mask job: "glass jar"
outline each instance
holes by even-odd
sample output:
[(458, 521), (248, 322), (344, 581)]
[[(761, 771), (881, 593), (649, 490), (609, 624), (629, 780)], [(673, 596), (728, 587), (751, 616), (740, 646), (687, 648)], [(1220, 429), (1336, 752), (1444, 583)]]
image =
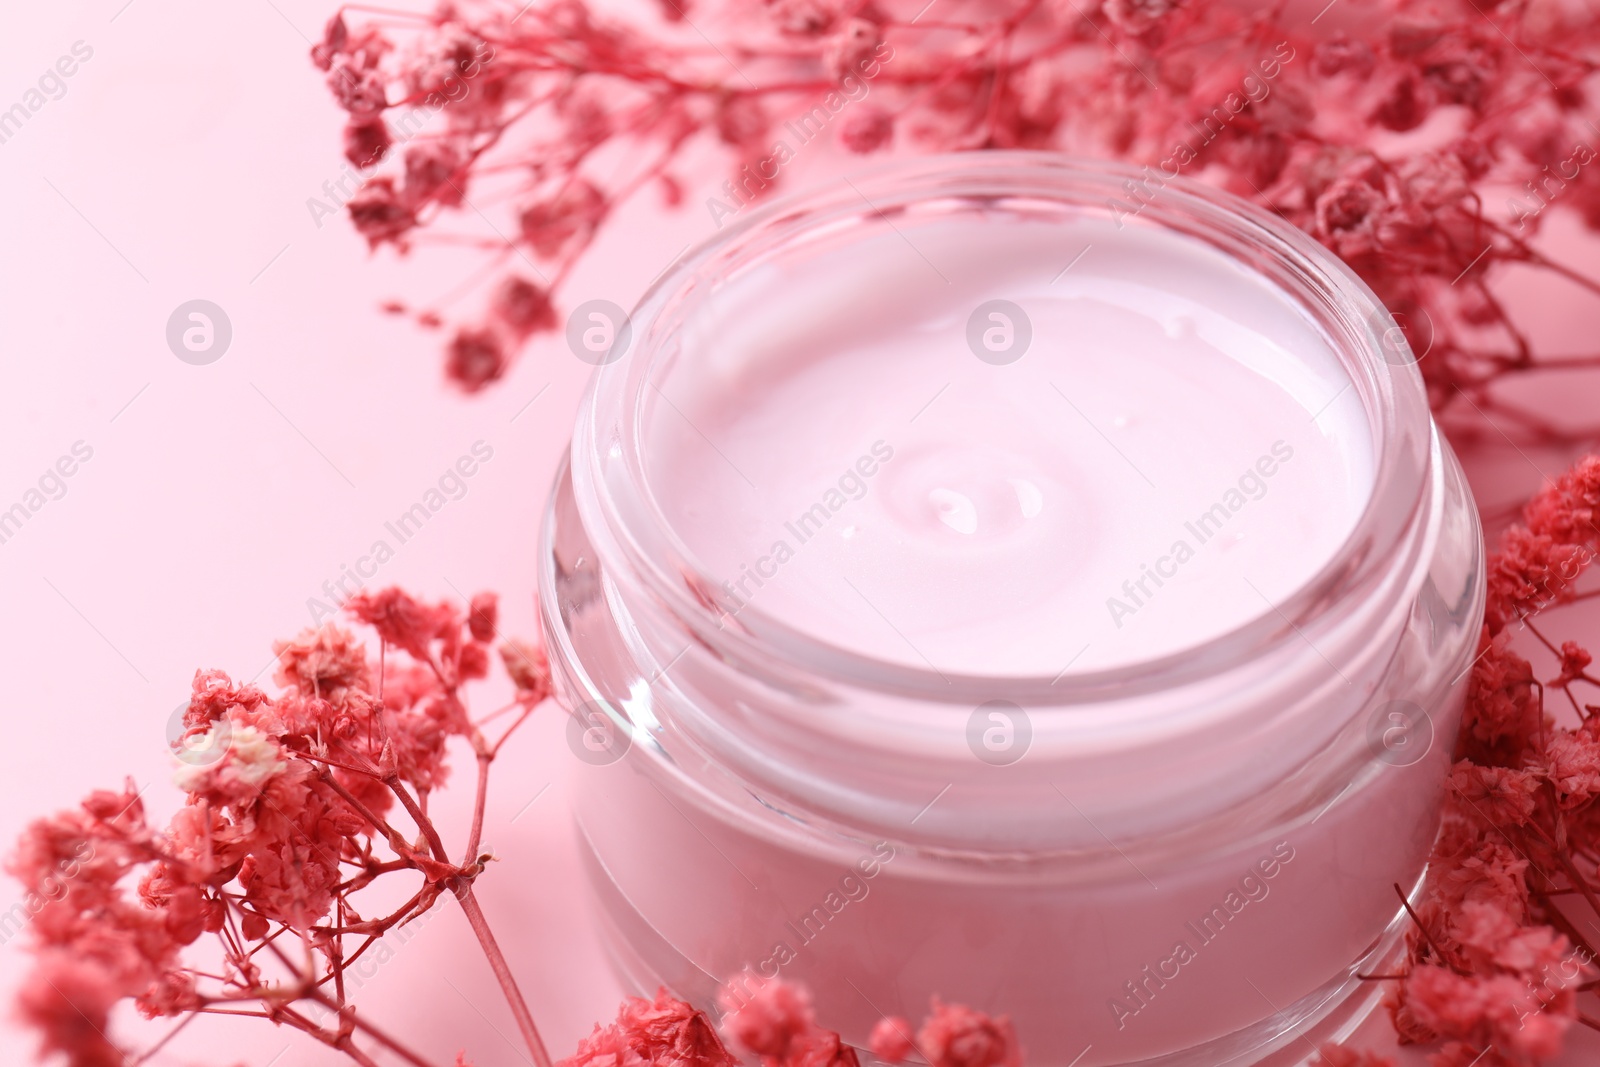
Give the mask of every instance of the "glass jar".
[[(1397, 891), (1415, 891), (1430, 847), (1482, 610), (1481, 532), (1460, 468), (1437, 431), (1406, 339), (1370, 291), (1322, 247), (1283, 221), (1208, 187), (1042, 153), (985, 153), (911, 160), (753, 212), (677, 262), (645, 295), (594, 376), (548, 511), (542, 545), (541, 608), (560, 691), (573, 710), (577, 825), (611, 951), (627, 982), (646, 993), (660, 986), (715, 1012), (716, 990), (778, 976), (810, 987), (820, 1021), (859, 1047), (882, 1015), (921, 1017), (934, 996), (1012, 1017), (1032, 1063), (1046, 1065), (1296, 1063), (1350, 1031), (1379, 1000), (1380, 984), (1359, 978), (1392, 966), (1407, 927)], [(1346, 533), (1254, 608), (1178, 613), (1192, 631), (1045, 672), (1020, 659), (989, 671), (982, 656), (887, 654), (850, 630), (890, 620), (865, 594), (822, 624), (797, 619), (690, 542), (682, 516), (715, 508), (660, 455), (666, 421), (722, 452), (694, 420), (693, 397), (775, 355), (751, 336), (815, 329), (863, 288), (900, 301), (895, 285), (810, 278), (870, 264), (886, 242), (902, 240), (954, 287), (962, 259), (938, 235), (971, 222), (994, 227), (998, 249), (1069, 231), (1101, 242), (1103, 275), (1068, 263), (1076, 285), (1123, 291), (1142, 270), (1113, 246), (1125, 238), (1180, 241), (1211, 265), (1182, 276), (1191, 310), (1258, 285), (1284, 304), (1253, 319), (1326, 346), (1324, 411), (1342, 405), (1356, 503)], [(1108, 445), (1119, 432), (1070, 400), (1083, 353), (1035, 328), (1028, 356), (1073, 409)], [(1206, 444), (1192, 433), (1160, 442), (1160, 420), (1146, 430), (1174, 461)], [(972, 340), (994, 319), (958, 307), (945, 325)], [(1299, 539), (1279, 533), (1247, 551), (1292, 560)], [(1072, 605), (1098, 632), (1112, 633), (1098, 601)], [(961, 531), (981, 521), (959, 509), (940, 518)], [(1148, 442), (1134, 465), (1166, 470)], [(774, 446), (803, 454), (817, 442), (785, 439)], [(755, 309), (773, 318), (741, 333)]]

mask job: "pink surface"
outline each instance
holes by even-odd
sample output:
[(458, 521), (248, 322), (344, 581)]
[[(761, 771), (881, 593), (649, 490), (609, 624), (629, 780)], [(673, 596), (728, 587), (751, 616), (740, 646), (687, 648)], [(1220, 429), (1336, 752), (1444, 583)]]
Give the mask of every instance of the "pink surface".
[[(0, 43), (0, 109), (8, 108), (80, 40), (94, 53), (0, 150), (0, 201), (6, 205), (0, 327), (6, 386), (0, 393), (0, 510), (22, 500), (44, 471), (82, 440), (94, 453), (0, 550), (0, 595), (11, 619), (4, 648), (9, 737), (0, 755), (0, 841), (12, 840), (26, 820), (132, 774), (158, 818), (174, 806), (165, 731), (196, 667), (220, 667), (249, 679), (268, 666), (271, 640), (312, 622), (306, 601), (385, 536), (384, 523), (409, 508), (479, 439), (495, 456), (374, 578), (438, 596), (492, 587), (504, 593), (507, 631), (531, 631), (535, 527), (587, 368), (555, 341), (540, 345), (496, 391), (467, 402), (441, 388), (436, 339), (376, 313), (377, 301), (397, 294), (425, 302), (446, 292), (473, 260), (437, 250), (405, 266), (376, 258), (336, 219), (317, 227), (306, 202), (339, 175), (338, 116), (304, 54), (331, 6), (321, 0), (100, 0), (13, 8)], [(573, 762), (552, 712), (515, 742), (493, 787), (487, 839), (506, 860), (483, 880), (481, 893), (553, 1049), (564, 1050), (613, 1008), (619, 992), (599, 958), (572, 849), (564, 782)], [(446, 908), (370, 979), (366, 1008), (442, 1061), (467, 1046), (479, 1067), (521, 1063), (509, 1017), (457, 914)], [(595, 297), (628, 304), (686, 243), (713, 232), (699, 204), (720, 182), (719, 174), (674, 217), (641, 209), (622, 219), (570, 285), (566, 305)], [(204, 1021), (150, 1062), (282, 1065), (343, 1062), (262, 1023)], [(181, 363), (166, 346), (166, 321), (177, 305), (200, 297), (223, 307), (232, 323), (232, 346), (210, 366)], [(8, 997), (26, 962), (15, 937), (0, 945), (0, 993)], [(29, 1039), (8, 1021), (0, 1025), (0, 1061), (25, 1063)], [(1597, 1045), (1582, 1034), (1564, 1063), (1594, 1062)], [(1531, 474), (1513, 458), (1504, 484), (1525, 486)], [(152, 1040), (157, 1032), (130, 1020), (122, 1033)], [(444, 808), (462, 824), (461, 795), (446, 795)]]

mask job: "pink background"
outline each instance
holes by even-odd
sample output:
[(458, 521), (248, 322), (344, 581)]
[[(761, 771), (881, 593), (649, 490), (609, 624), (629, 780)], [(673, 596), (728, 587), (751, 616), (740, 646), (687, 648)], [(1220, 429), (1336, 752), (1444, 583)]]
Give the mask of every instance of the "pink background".
[[(7, 742), (0, 750), (0, 842), (11, 842), (27, 820), (131, 775), (159, 821), (175, 804), (165, 730), (197, 667), (219, 667), (248, 680), (270, 664), (270, 642), (312, 622), (306, 601), (386, 534), (382, 524), (408, 509), (475, 440), (488, 442), (495, 456), (374, 578), (437, 597), (500, 590), (507, 633), (532, 632), (537, 521), (588, 370), (556, 338), (536, 345), (497, 389), (468, 400), (442, 386), (438, 338), (376, 311), (389, 296), (425, 303), (448, 292), (477, 257), (430, 248), (409, 261), (371, 255), (340, 217), (315, 224), (306, 202), (340, 174), (339, 116), (305, 54), (333, 6), (325, 0), (101, 0), (12, 6), (0, 45), (0, 112), (81, 39), (95, 54), (0, 150), (0, 201), (6, 205), (0, 328), (6, 387), (0, 391), (0, 511), (12, 505), (80, 439), (94, 455), (0, 552), (0, 596), (10, 619), (0, 661), (7, 684)], [(510, 746), (491, 792), (487, 840), (505, 860), (482, 880), (482, 896), (554, 1053), (565, 1054), (596, 1019), (610, 1018), (620, 992), (599, 958), (574, 860), (563, 779), (575, 766), (552, 708)], [(507, 1038), (516, 1031), (456, 909), (445, 907), (361, 991), (364, 1008), (444, 1063), (465, 1046), (480, 1067), (525, 1062)], [(603, 296), (626, 306), (683, 247), (714, 232), (703, 205), (721, 174), (690, 187), (683, 212), (636, 206), (613, 227), (565, 293), (564, 306)], [(209, 1020), (194, 1025), (151, 1062), (275, 1065), (345, 1062), (265, 1022)], [(175, 359), (163, 336), (172, 309), (196, 297), (219, 303), (233, 322), (233, 344), (218, 362), (197, 368)], [(1483, 467), (1499, 500), (1533, 483), (1531, 468), (1513, 453)], [(0, 994), (8, 999), (27, 962), (17, 937), (0, 946)], [(0, 1061), (26, 1062), (31, 1039), (8, 1020), (0, 1024)], [(445, 823), (465, 831), (460, 789), (441, 797)], [(820, 152), (786, 172), (799, 180), (836, 164)], [(140, 1048), (160, 1032), (130, 1019), (118, 1032)], [(1581, 1034), (1564, 1063), (1593, 1062), (1598, 1043)], [(0, 912), (12, 906), (18, 889), (0, 881)]]

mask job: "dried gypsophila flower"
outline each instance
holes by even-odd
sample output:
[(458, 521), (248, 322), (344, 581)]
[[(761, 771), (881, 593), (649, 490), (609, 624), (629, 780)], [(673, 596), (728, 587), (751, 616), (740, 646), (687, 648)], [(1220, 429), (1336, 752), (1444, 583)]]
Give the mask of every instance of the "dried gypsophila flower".
[[(38, 904), (29, 932), (35, 967), (18, 1000), (19, 1015), (40, 1035), (42, 1053), (63, 1055), (71, 1067), (121, 1067), (135, 1060), (109, 1037), (113, 1010), (126, 1000), (150, 1018), (185, 1018), (215, 1012), (256, 1014), (294, 1028), (370, 1067), (369, 1043), (427, 1062), (355, 1012), (343, 975), (387, 933), (426, 914), (447, 895), (459, 903), (495, 971), (535, 1063), (551, 1063), (472, 889), (491, 857), (480, 849), (488, 771), (505, 740), (552, 691), (543, 651), (530, 643), (502, 644), (501, 654), (516, 664), (514, 700), (477, 721), (468, 714), (464, 684), (486, 676), (499, 615), (493, 594), (474, 596), (467, 612), (391, 589), (356, 594), (344, 607), (380, 639), (376, 664), (361, 638), (328, 625), (275, 644), (277, 696), (213, 671), (197, 671), (183, 719), (174, 780), (188, 800), (164, 829), (150, 826), (136, 789), (90, 794), (80, 808), (32, 823), (6, 866)], [(447, 776), (446, 742), (463, 738), (477, 757), (479, 778), (473, 827), (458, 860), (452, 860), (425, 805)], [(366, 919), (366, 888), (404, 872), (420, 873), (423, 885), (397, 910)], [(187, 963), (184, 949), (205, 937), (219, 966)], [(496, 739), (486, 736), (482, 724), (507, 712), (516, 715)]]
[[(1434, 405), (1462, 437), (1477, 434), (1478, 412), (1500, 414), (1535, 439), (1556, 440), (1578, 432), (1507, 400), (1495, 383), (1551, 365), (1600, 367), (1600, 354), (1553, 358), (1538, 352), (1488, 285), (1508, 264), (1533, 265), (1597, 290), (1592, 280), (1544, 257), (1530, 245), (1551, 203), (1573, 208), (1590, 227), (1600, 226), (1600, 175), (1584, 168), (1593, 157), (1582, 85), (1600, 51), (1600, 15), (1542, 4), (1431, 8), (1390, 0), (1364, 24), (1366, 35), (1315, 39), (1274, 9), (1255, 13), (1220, 4), (1109, 0), (1105, 5), (959, 2), (933, 24), (919, 26), (917, 2), (848, 10), (831, 0), (795, 0), (697, 10), (694, 41), (681, 42), (683, 6), (665, 3), (659, 28), (619, 22), (565, 0), (530, 4), (512, 28), (498, 9), (483, 3), (453, 4), (420, 21), (377, 18), (354, 30), (340, 17), (312, 52), (318, 67), (356, 72), (334, 89), (352, 111), (351, 155), (372, 159), (388, 144), (371, 119), (379, 79), (397, 101), (452, 74), (460, 91), (445, 105), (447, 129), (420, 142), (428, 151), (449, 153), (451, 181), (410, 180), (398, 185), (377, 174), (350, 208), (358, 229), (374, 244), (409, 245), (447, 209), (464, 208), (463, 189), (500, 172), (532, 176), (511, 188), (518, 247), (554, 263), (532, 306), (546, 304), (619, 202), (654, 183), (667, 203), (681, 203), (683, 180), (671, 173), (685, 147), (703, 134), (733, 151), (734, 177), (706, 205), (718, 222), (774, 190), (795, 147), (780, 133), (786, 120), (831, 119), (848, 152), (877, 152), (897, 141), (917, 151), (1049, 146), (1150, 164), (1154, 172), (1199, 174), (1280, 212), (1346, 259), (1383, 297), (1427, 359), (1422, 365)], [(449, 343), (448, 375), (470, 392), (501, 379), (527, 339), (555, 328), (556, 314), (527, 314), (528, 301), (495, 299), (481, 323), (463, 327)], [(1393, 133), (1421, 129), (1447, 108), (1462, 120), (1455, 140), (1426, 151), (1387, 147)], [(589, 167), (602, 145), (625, 142), (641, 167), (618, 178)], [(1505, 219), (1486, 208), (1489, 189), (1527, 188)], [(736, 71), (707, 60), (700, 33), (740, 60)], [(498, 233), (482, 242), (497, 264), (511, 255)], [(537, 126), (551, 132), (520, 141), (512, 133)], [(388, 39), (408, 34), (421, 40), (407, 49)]]

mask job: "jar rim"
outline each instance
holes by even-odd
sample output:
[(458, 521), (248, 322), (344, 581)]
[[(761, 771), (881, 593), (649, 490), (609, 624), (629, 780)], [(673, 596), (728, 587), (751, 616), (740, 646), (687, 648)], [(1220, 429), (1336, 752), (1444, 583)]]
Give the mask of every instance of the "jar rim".
[[(1361, 512), (1344, 540), (1313, 574), (1278, 603), (1230, 629), (1163, 656), (1103, 669), (1051, 676), (964, 674), (866, 655), (802, 630), (749, 601), (730, 611), (719, 582), (676, 532), (656, 497), (646, 473), (643, 422), (663, 314), (697, 286), (713, 283), (739, 250), (841, 219), (939, 200), (1048, 201), (1085, 208), (1126, 193), (1126, 182), (1151, 183), (1151, 170), (1039, 151), (987, 151), (894, 160), (761, 206), (681, 255), (646, 291), (630, 314), (635, 344), (620, 360), (596, 368), (574, 433), (573, 468), (580, 509), (600, 512), (599, 543), (611, 542), (658, 601), (724, 654), (748, 663), (777, 661), (816, 679), (958, 704), (998, 699), (1033, 705), (1078, 704), (1181, 686), (1259, 658), (1290, 642), (1307, 642), (1305, 631), (1352, 594), (1382, 583), (1425, 497), (1435, 435), (1420, 372), (1396, 322), (1364, 281), (1313, 238), (1277, 216), (1230, 194), (1188, 179), (1159, 176), (1156, 194), (1141, 203), (1140, 218), (1255, 258), (1258, 274), (1266, 265), (1279, 273), (1265, 276), (1318, 320), (1360, 400), (1372, 439), (1372, 482)], [(600, 472), (602, 441), (621, 450), (621, 464)]]

